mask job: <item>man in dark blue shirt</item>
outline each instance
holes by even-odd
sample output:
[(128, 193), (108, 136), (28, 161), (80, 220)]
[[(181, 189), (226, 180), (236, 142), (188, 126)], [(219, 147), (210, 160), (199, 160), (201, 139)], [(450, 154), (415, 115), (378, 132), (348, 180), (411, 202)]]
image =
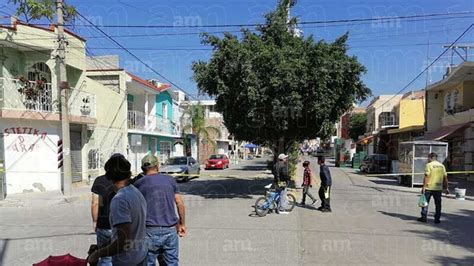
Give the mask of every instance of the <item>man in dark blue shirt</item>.
[(321, 185), (318, 193), (321, 200), (321, 205), (322, 206), (317, 209), (323, 212), (330, 212), (332, 211), (330, 205), (330, 192), (332, 184), (332, 181), (331, 174), (327, 165), (325, 165), (325, 158), (321, 156), (319, 157), (318, 158), (318, 163), (320, 166), (320, 173)]
[[(159, 162), (157, 157), (152, 155), (147, 155), (142, 160), (142, 169), (144, 170), (145, 176), (136, 181), (134, 184), (142, 193), (147, 203), (147, 214), (146, 221), (148, 252), (148, 265), (156, 265), (157, 258), (160, 257), (160, 261), (165, 265), (178, 265), (179, 261), (179, 245), (178, 236), (182, 237), (186, 235), (185, 218), (185, 207), (181, 196), (178, 191), (177, 183), (171, 176), (158, 174), (159, 168)], [(176, 206), (177, 207), (179, 218), (176, 214)]]

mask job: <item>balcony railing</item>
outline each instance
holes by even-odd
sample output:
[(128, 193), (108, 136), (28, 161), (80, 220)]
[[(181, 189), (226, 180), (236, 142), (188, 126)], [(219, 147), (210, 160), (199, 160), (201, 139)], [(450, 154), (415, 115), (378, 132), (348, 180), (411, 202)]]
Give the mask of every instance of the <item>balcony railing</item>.
[(137, 130), (147, 132), (160, 133), (170, 135), (179, 135), (178, 126), (172, 121), (168, 119), (164, 119), (163, 117), (154, 115), (147, 115), (141, 111), (130, 110), (128, 113), (128, 128), (132, 130)]
[[(58, 100), (58, 91), (49, 83), (30, 81), (23, 82), (17, 79), (12, 79), (0, 77), (0, 109), (6, 110), (38, 112), (58, 113), (60, 109), (60, 104)], [(72, 89), (69, 98), (69, 113), (70, 115), (94, 118), (96, 117), (96, 100), (95, 95), (79, 90)]]

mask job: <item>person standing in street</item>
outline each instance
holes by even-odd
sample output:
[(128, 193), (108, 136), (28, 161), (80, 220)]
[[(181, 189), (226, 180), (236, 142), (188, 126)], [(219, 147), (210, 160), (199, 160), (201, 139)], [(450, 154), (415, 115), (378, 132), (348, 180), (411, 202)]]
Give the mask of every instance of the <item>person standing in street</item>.
[(287, 188), (290, 181), (288, 167), (288, 155), (281, 154), (278, 156), (278, 160), (273, 169), (275, 187), (277, 188), (277, 192), (280, 193), (280, 200), (278, 201), (278, 205), (277, 212), (280, 214), (289, 214), (285, 209), (287, 205)]
[[(180, 194), (179, 195), (177, 184), (173, 177), (159, 174), (159, 162), (157, 157), (153, 155), (146, 155), (142, 161), (142, 167), (145, 172), (145, 176), (133, 184), (141, 191), (147, 202), (147, 212), (146, 225), (148, 254), (147, 258), (148, 266), (155, 265), (158, 257), (160, 260), (160, 265), (179, 265), (179, 237), (183, 237), (186, 235), (185, 216), (185, 210), (184, 203)], [(176, 207), (178, 215), (176, 215)]]
[(320, 173), (321, 185), (318, 193), (321, 200), (321, 206), (317, 209), (323, 212), (332, 212), (330, 205), (330, 194), (332, 183), (332, 179), (331, 174), (329, 170), (329, 168), (325, 163), (325, 157), (321, 156), (319, 157), (318, 158), (318, 163), (320, 166)]
[(99, 260), (99, 258), (112, 257), (112, 265), (119, 266), (146, 265), (146, 258), (147, 252), (145, 244), (145, 238), (146, 230), (145, 226), (146, 220), (146, 211), (147, 207), (145, 199), (138, 189), (130, 184), (131, 172), (131, 164), (127, 161), (123, 155), (114, 155), (105, 164), (106, 175), (113, 183), (116, 194), (112, 199), (110, 206), (110, 224), (112, 228), (112, 236), (110, 241), (107, 246), (100, 247), (89, 255), (88, 261), (91, 265), (95, 265)]
[(305, 200), (307, 195), (312, 201), (311, 205), (314, 205), (317, 201), (309, 191), (309, 188), (312, 187), (312, 172), (309, 165), (310, 165), (310, 161), (306, 161), (302, 163), (304, 168), (303, 183), (302, 185), (303, 189), (303, 193), (302, 198), (301, 205), (305, 205)]
[(449, 195), (447, 173), (444, 165), (437, 161), (437, 153), (430, 153), (428, 156), (428, 162), (425, 167), (425, 174), (422, 188), (421, 192), (426, 198), (428, 205), (422, 208), (421, 212), (421, 216), (418, 221), (427, 223), (427, 216), (429, 205), (430, 200), (433, 195), (435, 206), (435, 223), (439, 224), (440, 222), (442, 206), (441, 207), (443, 185)]
[[(93, 224), (93, 229), (96, 234), (97, 242), (97, 246), (100, 248), (108, 244), (111, 238), (112, 232), (109, 220), (110, 206), (111, 201), (116, 193), (115, 193), (112, 181), (109, 180), (106, 175), (102, 175), (95, 179), (91, 189), (92, 194), (91, 207), (91, 213)], [(112, 257), (104, 257), (99, 259), (98, 266), (112, 266)], [(115, 154), (110, 157), (112, 158), (116, 156), (124, 156), (120, 154)]]

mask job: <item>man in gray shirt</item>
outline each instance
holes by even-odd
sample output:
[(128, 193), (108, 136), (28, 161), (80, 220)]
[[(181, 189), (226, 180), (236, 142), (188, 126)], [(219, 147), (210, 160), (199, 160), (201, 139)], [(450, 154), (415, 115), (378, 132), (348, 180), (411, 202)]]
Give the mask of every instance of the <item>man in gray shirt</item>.
[(102, 257), (112, 256), (112, 261), (114, 266), (146, 265), (146, 258), (147, 250), (145, 246), (146, 225), (146, 213), (147, 207), (145, 199), (139, 190), (130, 184), (131, 171), (130, 170), (131, 166), (124, 156), (114, 156), (108, 160), (105, 165), (106, 175), (114, 183), (114, 189), (118, 192), (111, 201), (110, 210), (110, 224), (112, 227), (112, 237), (110, 243), (94, 252), (88, 258), (89, 263), (93, 265)]

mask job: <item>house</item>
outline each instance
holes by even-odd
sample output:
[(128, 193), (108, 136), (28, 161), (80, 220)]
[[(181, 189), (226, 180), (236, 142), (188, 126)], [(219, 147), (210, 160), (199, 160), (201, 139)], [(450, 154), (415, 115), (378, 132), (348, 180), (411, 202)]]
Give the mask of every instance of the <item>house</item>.
[[(56, 29), (27, 25), (13, 18), (11, 26), (0, 26), (0, 131), (2, 135), (0, 142), (0, 175), (3, 174), (3, 180), (0, 184), (0, 192), (10, 194), (26, 192), (62, 190), (61, 170), (58, 164), (58, 146), (62, 137), (61, 130), (59, 95), (56, 55), (57, 39)], [(69, 112), (72, 166), (72, 174), (73, 182), (83, 182), (100, 174), (104, 159), (114, 152), (124, 152), (126, 147), (126, 127), (123, 123), (126, 118), (126, 107), (122, 104), (125, 100), (125, 87), (120, 87), (116, 92), (87, 76), (86, 41), (72, 32), (66, 31), (67, 47), (66, 65), (69, 87)]]
[(395, 107), (395, 112), (397, 113), (399, 122), (398, 128), (389, 129), (384, 137), (385, 137), (385, 142), (389, 144), (386, 153), (391, 160), (398, 160), (398, 144), (402, 142), (415, 140), (424, 134), (425, 124), (425, 91), (412, 91), (403, 95), (399, 103)]
[(340, 118), (338, 123), (337, 124), (337, 138), (341, 140), (342, 147), (344, 151), (349, 153), (349, 157), (348, 160), (352, 160), (351, 159), (353, 155), (356, 151), (356, 146), (354, 141), (350, 136), (349, 132), (350, 126), (350, 118), (355, 114), (359, 114), (364, 113), (366, 112), (365, 108), (354, 106), (351, 110), (343, 114)]
[(182, 148), (178, 151), (175, 146), (176, 140), (181, 138), (181, 134), (178, 127), (179, 119), (177, 122), (174, 115), (173, 93), (170, 89), (170, 85), (143, 79), (131, 73), (127, 73), (129, 78), (127, 86), (128, 120), (129, 148), (128, 157), (132, 164), (132, 171), (137, 173), (141, 171), (141, 159), (147, 154), (152, 154), (158, 156), (161, 162), (165, 162), (169, 157), (177, 155), (183, 155)]
[(388, 143), (385, 142), (382, 136), (386, 134), (389, 129), (398, 128), (398, 115), (395, 107), (397, 106), (403, 95), (381, 95), (374, 98), (369, 104), (366, 109), (367, 117), (367, 130), (365, 135), (359, 139), (358, 143), (363, 145), (364, 149), (369, 155), (379, 153), (386, 153)]
[[(448, 159), (447, 163), (449, 170), (455, 171), (473, 171), (474, 139), (474, 62), (470, 62), (466, 61), (455, 67), (450, 67), (444, 79), (430, 85), (426, 88), (427, 98), (426, 114), (427, 118), (427, 131), (423, 139), (428, 140), (439, 140), (449, 142)], [(468, 179), (474, 180), (473, 175), (469, 175)]]
[[(220, 134), (216, 134), (215, 132), (211, 132), (211, 138), (215, 143), (215, 145), (211, 145), (205, 141), (201, 141), (201, 143), (196, 143), (196, 138), (194, 134), (196, 132), (186, 132), (191, 141), (191, 146), (192, 156), (197, 156), (197, 145), (199, 145), (199, 157), (198, 162), (203, 163), (211, 155), (216, 153), (221, 154), (228, 154), (229, 150), (229, 145), (231, 142), (229, 139), (229, 132), (225, 126), (222, 114), (216, 111), (215, 108), (216, 103), (215, 100), (204, 100), (200, 101), (188, 101), (183, 103), (183, 107), (186, 108), (190, 105), (194, 105), (199, 104), (203, 106), (205, 110), (205, 117), (207, 126), (212, 126), (220, 130)], [(188, 121), (184, 123), (189, 123), (189, 119)]]

